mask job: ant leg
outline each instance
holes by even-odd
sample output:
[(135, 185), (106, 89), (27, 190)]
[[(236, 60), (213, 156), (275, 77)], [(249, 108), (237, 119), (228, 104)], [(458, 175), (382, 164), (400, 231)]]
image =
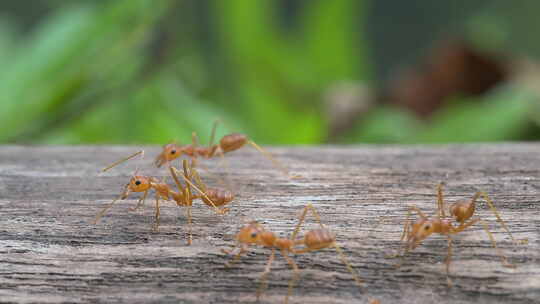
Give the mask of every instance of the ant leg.
[(409, 207), (409, 212), (413, 211), (417, 212), (417, 213), (421, 218), (426, 219), (427, 219), (427, 216), (415, 205), (413, 205)]
[(452, 239), (449, 234), (448, 236), (447, 234), (448, 242), (448, 252), (446, 260), (446, 267), (447, 283), (448, 287), (452, 287), (452, 281), (451, 281), (449, 272), (451, 260), (452, 252)]
[[(400, 248), (397, 253), (390, 255), (386, 255), (387, 258), (394, 258), (400, 256), (400, 251), (403, 250), (403, 254), (401, 256), (403, 257), (408, 251), (408, 247), (406, 246), (406, 242), (404, 242), (405, 239), (409, 232), (411, 223), (410, 216), (411, 216), (413, 211), (415, 211), (421, 218), (425, 219), (427, 218), (419, 208), (414, 205), (408, 208), (407, 215), (403, 231), (400, 238), (401, 245)], [(399, 266), (402, 264), (398, 264)]]
[(213, 124), (213, 126), (211, 132), (208, 146), (211, 147), (213, 145), (215, 137), (217, 126), (219, 125), (220, 121), (219, 119), (216, 119)]
[[(205, 192), (206, 192), (206, 186), (202, 181), (199, 175), (199, 174), (195, 168), (195, 164), (197, 160), (197, 158), (191, 158), (191, 163), (189, 167), (190, 175), (190, 180), (191, 178), (195, 179), (195, 184)], [(229, 183), (227, 183), (219, 176), (210, 172), (207, 167), (199, 164), (198, 166), (205, 171), (212, 177), (218, 180), (218, 181), (221, 185), (225, 185), (228, 189), (229, 190), (234, 193), (235, 191), (232, 190), (232, 187), (230, 187)]]
[(200, 176), (196, 170), (191, 170), (192, 176), (195, 181), (196, 186), (198, 186), (203, 192), (207, 192), (207, 188), (206, 186), (200, 177)]
[(192, 213), (191, 204), (187, 206), (187, 210), (186, 210), (188, 221), (188, 239), (187, 244), (190, 245), (192, 244)]
[(93, 224), (97, 224), (97, 223), (102, 216), (106, 213), (106, 211), (112, 207), (116, 201), (127, 198), (130, 192), (129, 188), (129, 184), (128, 184), (124, 187), (124, 191), (121, 193), (119, 197), (115, 199), (108, 205), (101, 210), (96, 216), (93, 222)]
[(195, 149), (199, 144), (198, 136), (196, 132), (192, 132), (192, 144)]
[(515, 244), (526, 244), (528, 243), (528, 239), (524, 239), (516, 240), (513, 236), (503, 220), (502, 219), (493, 202), (485, 192), (480, 192), (479, 194), (485, 199), (489, 207), (496, 217), (497, 218), (497, 222), (499, 222), (503, 228), (509, 235), (512, 240)]
[(516, 266), (508, 262), (507, 257), (502, 253), (498, 247), (497, 248), (496, 242), (492, 234), (489, 230), (489, 228), (486, 222), (478, 218), (474, 218), (476, 219), (473, 219), (468, 222), (461, 225), (456, 228), (451, 229), (451, 233), (454, 234), (458, 233), (475, 224), (479, 221), (483, 226), (484, 230), (485, 230), (489, 237), (493, 247), (497, 252), (497, 253), (502, 260), (503, 266), (508, 267), (514, 267)]
[(506, 256), (502, 253), (498, 247), (497, 248), (496, 242), (492, 234), (489, 230), (489, 228), (486, 222), (481, 220), (478, 221), (482, 224), (485, 231), (488, 235), (488, 237), (489, 237), (493, 247), (495, 249), (502, 260), (502, 262), (503, 266), (511, 268), (515, 268), (515, 265), (508, 262), (508, 260)]
[(111, 208), (114, 204), (114, 203), (122, 198), (122, 196), (119, 196), (119, 197), (115, 199), (108, 205), (101, 210), (96, 216), (93, 222), (94, 225), (97, 224), (97, 223), (101, 217), (105, 214), (107, 210)]
[(160, 212), (159, 201), (159, 197), (156, 193), (155, 208), (156, 208), (155, 215), (155, 222), (154, 231), (158, 232), (159, 231), (160, 219)]
[(231, 249), (227, 249), (221, 248), (220, 251), (225, 254), (230, 255), (232, 255), (234, 251), (240, 244), (236, 244), (231, 247)]
[(344, 263), (356, 282), (359, 287), (363, 288), (362, 281), (352, 266), (345, 257), (343, 251), (335, 241), (333, 244), (333, 245), (337, 252), (342, 262)]
[(443, 192), (442, 187), (443, 187), (443, 183), (442, 182), (438, 184), (437, 188), (438, 206), (438, 213), (439, 219), (444, 218), (446, 217), (445, 212), (444, 200), (443, 196)]
[(304, 221), (307, 214), (307, 212), (311, 210), (314, 216), (321, 227), (321, 228), (325, 228), (324, 227), (321, 222), (319, 214), (311, 203), (308, 203), (304, 208), (301, 215), (300, 215), (298, 224), (296, 226), (291, 237), (292, 240), (295, 240), (296, 236), (298, 233)]
[(130, 211), (135, 211), (137, 210), (144, 205), (145, 200), (149, 191), (150, 190), (148, 190), (144, 192), (142, 197), (139, 200), (137, 204), (134, 208), (129, 208)]
[[(183, 176), (186, 182), (189, 181), (190, 181), (191, 175), (191, 168), (188, 162), (185, 158), (182, 162), (183, 170), (184, 171), (182, 176)], [(192, 196), (190, 185), (186, 183), (185, 192), (185, 198), (187, 203), (191, 204), (193, 199)]]
[(191, 167), (193, 168), (197, 166), (198, 165), (197, 158), (197, 154), (196, 150), (199, 145), (199, 142), (198, 137), (196, 132), (192, 132), (192, 145), (194, 152), (192, 156), (190, 157), (191, 161)]
[(289, 298), (292, 294), (292, 292), (294, 285), (299, 278), (299, 273), (300, 275), (299, 269), (295, 262), (287, 255), (286, 251), (282, 250), (281, 251), (282, 256), (287, 260), (287, 261), (292, 268), (294, 273), (292, 278), (290, 279), (288, 287), (288, 292), (284, 303), (287, 304)]
[(259, 300), (261, 295), (266, 288), (267, 287), (267, 283), (266, 278), (271, 269), (271, 265), (273, 262), (275, 255), (275, 248), (272, 248), (271, 254), (269, 258), (266, 266), (264, 271), (261, 275), (260, 280), (260, 284), (256, 294), (257, 300), (258, 301)]
[(119, 160), (113, 163), (100, 171), (103, 172), (104, 172), (120, 164), (137, 156), (137, 155), (141, 155), (144, 156), (144, 150), (141, 150), (125, 158)]
[(291, 236), (291, 239), (294, 240), (295, 240), (296, 236), (298, 233), (302, 224), (303, 224), (307, 211), (308, 211), (307, 207), (308, 206), (304, 207), (303, 211), (299, 218), (299, 221), (296, 226)]
[(481, 220), (478, 218), (474, 218), (476, 219), (472, 219), (468, 222), (464, 223), (459, 226), (455, 228), (451, 228), (450, 233), (455, 234), (456, 234), (463, 231), (469, 227), (477, 223), (477, 222)]
[[(206, 166), (199, 164), (198, 167), (205, 171), (206, 174), (213, 178), (217, 179), (219, 184), (222, 186), (226, 188), (230, 191), (234, 193), (236, 193), (235, 189), (227, 182), (221, 177), (216, 174), (211, 173), (211, 171)], [(193, 176), (197, 182), (198, 171), (194, 170), (193, 170)], [(207, 190), (201, 187), (202, 190), (206, 191)], [(198, 179), (200, 180), (200, 176)]]
[[(247, 246), (243, 245), (242, 244), (239, 250), (231, 260), (224, 265), (228, 268), (232, 266), (232, 264), (239, 260), (243, 254), (247, 253)], [(232, 253), (232, 251), (229, 251), (229, 253)]]
[[(200, 176), (197, 171), (193, 169), (191, 173), (195, 182), (195, 185), (205, 193), (207, 192), (207, 187), (204, 183), (200, 177)], [(219, 211), (219, 214), (226, 214), (229, 210), (229, 208), (222, 207), (218, 207)], [(203, 199), (201, 198), (205, 197), (201, 194), (201, 195), (193, 197), (196, 198)], [(232, 192), (230, 193), (235, 193), (231, 190), (230, 189), (228, 190)]]
[[(214, 211), (218, 214), (224, 214), (224, 211), (218, 208), (217, 207), (213, 202), (206, 194), (205, 192), (200, 189), (189, 180), (186, 176), (182, 175), (182, 176), (186, 183), (192, 187), (196, 190), (207, 200), (208, 200), (214, 209)], [(173, 168), (173, 170), (177, 170), (175, 169)]]
[(171, 166), (169, 166), (169, 169), (174, 181), (177, 186), (177, 187), (184, 197), (186, 197), (186, 190), (179, 180), (177, 175), (175, 171), (177, 171), (177, 169)]
[[(333, 242), (333, 246), (338, 254), (338, 255), (341, 260), (346, 266), (348, 270), (351, 274), (353, 278), (361, 289), (363, 289), (362, 281), (352, 266), (347, 260), (343, 251), (337, 243), (338, 242)], [(297, 251), (293, 251), (293, 253), (298, 254), (319, 250), (320, 249), (307, 248), (305, 249), (299, 250)]]
[(265, 150), (254, 142), (255, 141), (249, 140), (248, 139), (248, 143), (272, 162), (276, 168), (278, 168), (283, 174), (292, 179), (302, 178), (302, 176), (300, 175), (291, 175), (288, 169), (280, 162), (275, 158), (272, 155), (272, 154)]

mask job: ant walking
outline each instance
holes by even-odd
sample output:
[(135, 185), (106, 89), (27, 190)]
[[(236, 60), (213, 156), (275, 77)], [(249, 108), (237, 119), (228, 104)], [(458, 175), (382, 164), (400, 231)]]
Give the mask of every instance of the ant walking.
[[(194, 199), (200, 199), (207, 205), (213, 208), (217, 214), (224, 214), (229, 210), (226, 208), (217, 208), (230, 202), (234, 199), (234, 195), (230, 192), (225, 190), (210, 189), (203, 183), (195, 169), (191, 166), (189, 166), (187, 160), (184, 160), (182, 176), (186, 182), (185, 187), (179, 180), (176, 172), (177, 168), (169, 167), (172, 176), (177, 186), (179, 191), (175, 191), (166, 183), (150, 176), (138, 175), (138, 169), (137, 169), (119, 197), (115, 199), (101, 210), (96, 216), (93, 222), (95, 225), (99, 220), (118, 200), (122, 200), (127, 198), (131, 192), (142, 192), (143, 194), (134, 208), (128, 209), (132, 211), (137, 210), (144, 205), (145, 200), (150, 190), (155, 190), (155, 222), (153, 228), (154, 231), (159, 231), (160, 219), (160, 199), (165, 201), (172, 200), (180, 207), (187, 207), (188, 229), (188, 245), (192, 244), (192, 216), (191, 209)], [(121, 163), (144, 153), (143, 151), (139, 151), (121, 160), (116, 162), (101, 171), (106, 171)], [(200, 194), (198, 195), (192, 194), (191, 188), (193, 185)], [(198, 187), (194, 185), (190, 180), (195, 177)], [(216, 200), (217, 204), (213, 202)]]
[[(240, 258), (243, 254), (247, 253), (250, 245), (256, 245), (269, 248), (271, 252), (264, 271), (261, 275), (259, 287), (257, 291), (257, 301), (259, 299), (267, 285), (266, 278), (270, 271), (276, 252), (278, 250), (293, 270), (293, 276), (289, 282), (287, 295), (283, 303), (288, 303), (288, 300), (291, 295), (295, 283), (299, 278), (300, 271), (297, 265), (288, 253), (297, 254), (301, 254), (333, 247), (337, 252), (338, 256), (345, 265), (358, 285), (362, 288), (362, 282), (351, 265), (347, 260), (342, 250), (336, 242), (336, 235), (322, 224), (318, 213), (311, 203), (305, 206), (297, 224), (290, 238), (280, 238), (274, 233), (266, 229), (257, 222), (252, 222), (240, 229), (236, 236), (237, 243), (232, 250), (221, 249), (225, 254), (234, 255), (233, 259), (225, 265), (228, 267)], [(311, 212), (320, 226), (320, 228), (307, 231), (303, 238), (297, 239), (296, 237), (309, 210)], [(300, 248), (296, 248), (296, 246), (304, 246)], [(235, 249), (239, 250), (234, 254)]]
[[(119, 197), (115, 199), (101, 210), (96, 216), (92, 224), (97, 224), (98, 220), (119, 200), (123, 200), (127, 198), (131, 192), (142, 192), (143, 196), (139, 200), (135, 208), (129, 208), (130, 211), (135, 211), (143, 206), (148, 194), (151, 189), (155, 189), (156, 212), (155, 216), (156, 220), (154, 226), (154, 230), (158, 231), (159, 225), (159, 218), (160, 214), (159, 207), (159, 199), (168, 200), (172, 195), (174, 193), (167, 184), (162, 181), (160, 181), (156, 178), (151, 176), (138, 175), (138, 167), (128, 183), (124, 187)], [(139, 151), (127, 157), (113, 163), (102, 170), (104, 172), (118, 165), (139, 155), (144, 156), (144, 151)]]
[[(438, 207), (437, 216), (429, 218), (416, 206), (410, 206), (407, 213), (407, 217), (400, 240), (403, 244), (403, 250), (402, 259), (407, 252), (414, 250), (425, 238), (435, 233), (443, 235), (447, 237), (448, 245), (448, 251), (446, 261), (446, 273), (448, 287), (452, 286), (452, 282), (449, 274), (452, 251), (452, 235), (458, 234), (476, 223), (480, 223), (487, 234), (494, 248), (501, 259), (504, 267), (515, 267), (515, 265), (509, 263), (506, 256), (500, 251), (492, 234), (489, 230), (487, 223), (478, 217), (472, 218), (476, 208), (476, 201), (481, 197), (484, 199), (502, 227), (507, 232), (514, 243), (527, 243), (527, 239), (521, 240), (515, 240), (493, 203), (487, 194), (483, 192), (476, 192), (471, 200), (461, 200), (449, 206), (449, 211), (450, 217), (446, 215), (442, 188), (444, 183), (440, 183), (437, 187)], [(410, 219), (412, 212), (416, 212), (419, 217), (415, 222), (411, 224)], [(399, 250), (393, 257), (399, 256)]]
[(158, 167), (174, 160), (184, 154), (193, 160), (195, 165), (197, 157), (208, 159), (218, 156), (224, 157), (224, 154), (230, 152), (238, 150), (247, 144), (250, 145), (266, 157), (281, 171), (287, 176), (291, 178), (298, 178), (298, 175), (290, 175), (289, 170), (276, 159), (272, 155), (246, 136), (246, 135), (238, 133), (234, 133), (223, 136), (220, 140), (218, 144), (214, 144), (216, 130), (219, 123), (217, 119), (213, 125), (208, 146), (198, 146), (198, 136), (194, 131), (192, 134), (192, 144), (179, 145), (175, 142), (164, 145), (162, 150), (153, 163)]

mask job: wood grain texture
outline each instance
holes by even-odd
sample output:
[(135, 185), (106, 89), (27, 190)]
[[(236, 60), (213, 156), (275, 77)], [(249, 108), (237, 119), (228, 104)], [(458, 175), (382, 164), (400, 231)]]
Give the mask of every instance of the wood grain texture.
[[(97, 225), (89, 224), (97, 212), (118, 195), (138, 163), (144, 175), (165, 176), (166, 170), (151, 168), (152, 158), (158, 151), (158, 147), (145, 147), (147, 158), (120, 166), (104, 174), (97, 174), (100, 168), (139, 149), (135, 147), (38, 147), (6, 146), (0, 147), (0, 303), (255, 303), (257, 280), (264, 268), (269, 250), (255, 249), (229, 270), (223, 266), (228, 259), (220, 250), (234, 244), (233, 237), (242, 224), (250, 220), (258, 220), (268, 228), (284, 236), (290, 234), (304, 205), (309, 202), (315, 205), (329, 228), (334, 232), (352, 264), (366, 283), (366, 290), (360, 291), (331, 249), (293, 257), (301, 269), (301, 276), (290, 303), (366, 303), (369, 297), (388, 303), (540, 303), (540, 144), (483, 144), (478, 145), (420, 146), (382, 146), (274, 148), (270, 150), (294, 172), (304, 175), (300, 180), (288, 180), (257, 152), (247, 149), (232, 153), (227, 158), (231, 170), (229, 178), (238, 194), (228, 215), (218, 216), (200, 202), (194, 208), (194, 244), (186, 246), (186, 220), (184, 212), (170, 203), (163, 206), (160, 233), (151, 232), (153, 213), (150, 200), (142, 212), (127, 211), (136, 204), (137, 194), (115, 205)], [(435, 185), (440, 181), (446, 182), (445, 194), (448, 202), (471, 197), (476, 190), (486, 191), (492, 198), (515, 237), (529, 239), (529, 245), (513, 245), (482, 202), (476, 214), (488, 221), (501, 249), (518, 268), (504, 268), (480, 226), (476, 226), (457, 236), (451, 270), (454, 286), (447, 288), (445, 273), (446, 239), (440, 236), (431, 237), (405, 258), (399, 270), (393, 266), (400, 260), (384, 258), (397, 250), (407, 207), (414, 204), (432, 215), (436, 209)], [(286, 263), (278, 253), (262, 303), (281, 303), (286, 293), (288, 281), (292, 274)], [(202, 171), (203, 178), (215, 186), (225, 170), (213, 161), (203, 161), (209, 172)], [(377, 227), (381, 215), (386, 217), (385, 222)], [(311, 219), (305, 228), (316, 227)]]

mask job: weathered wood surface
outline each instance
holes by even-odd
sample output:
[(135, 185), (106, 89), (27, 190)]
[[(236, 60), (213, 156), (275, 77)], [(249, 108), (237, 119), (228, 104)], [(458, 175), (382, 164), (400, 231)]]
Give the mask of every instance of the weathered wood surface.
[[(294, 257), (301, 269), (301, 277), (291, 299), (291, 303), (366, 303), (369, 296), (386, 303), (540, 303), (540, 144), (485, 144), (430, 147), (373, 146), (271, 149), (293, 172), (303, 174), (303, 179), (289, 180), (281, 175), (259, 154), (248, 149), (232, 153), (227, 158), (232, 171), (229, 177), (239, 194), (227, 216), (216, 216), (204, 204), (197, 204), (194, 210), (194, 242), (192, 246), (185, 245), (186, 219), (183, 211), (169, 203), (162, 209), (162, 225), (159, 233), (151, 232), (153, 213), (151, 200), (142, 212), (130, 212), (126, 209), (135, 205), (137, 196), (118, 203), (97, 225), (89, 224), (97, 212), (114, 198), (129, 179), (137, 162), (122, 165), (106, 174), (98, 174), (98, 169), (134, 151), (139, 147), (37, 147), (3, 146), (0, 152), (0, 302), (81, 303), (254, 303), (258, 277), (264, 268), (269, 252), (264, 249), (256, 249), (229, 270), (223, 266), (228, 259), (219, 250), (233, 244), (233, 235), (243, 223), (249, 220), (259, 220), (268, 228), (285, 236), (291, 232), (302, 207), (310, 201), (317, 207), (327, 225), (335, 232), (350, 261), (366, 283), (367, 291), (359, 291), (346, 269), (329, 250)], [(438, 181), (446, 181), (446, 198), (448, 202), (470, 197), (478, 188), (489, 193), (517, 238), (529, 238), (529, 246), (514, 246), (482, 202), (477, 214), (491, 221), (491, 227), (501, 249), (518, 268), (504, 268), (479, 225), (456, 237), (454, 256), (451, 269), (454, 286), (447, 288), (445, 274), (446, 238), (434, 236), (406, 257), (401, 268), (395, 269), (396, 260), (384, 258), (397, 249), (407, 206), (415, 204), (428, 213), (436, 210), (435, 186)], [(291, 273), (285, 261), (278, 255), (269, 279), (269, 286), (261, 303), (282, 303)], [(158, 147), (146, 147), (147, 158), (140, 163), (143, 174), (163, 176), (165, 171), (151, 167), (152, 156), (157, 155)], [(205, 161), (210, 172), (221, 174), (224, 170), (213, 161)], [(202, 172), (203, 178), (216, 185), (216, 178)], [(381, 216), (387, 216), (387, 221), (373, 230)]]

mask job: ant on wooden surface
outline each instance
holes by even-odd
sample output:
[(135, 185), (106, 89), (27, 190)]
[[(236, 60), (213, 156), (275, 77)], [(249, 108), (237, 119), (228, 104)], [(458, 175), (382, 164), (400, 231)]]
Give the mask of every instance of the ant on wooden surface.
[[(509, 263), (506, 256), (500, 251), (492, 234), (489, 230), (486, 222), (477, 217), (472, 219), (476, 206), (476, 202), (481, 196), (486, 201), (491, 211), (492, 211), (503, 228), (507, 232), (514, 243), (527, 243), (527, 239), (521, 240), (516, 240), (512, 235), (496, 209), (492, 201), (486, 193), (482, 192), (476, 192), (471, 200), (461, 200), (454, 203), (449, 207), (449, 211), (450, 217), (446, 215), (442, 188), (444, 183), (440, 183), (437, 187), (438, 207), (437, 216), (429, 218), (416, 206), (410, 206), (407, 213), (407, 217), (400, 240), (403, 244), (403, 252), (402, 257), (408, 252), (414, 249), (425, 239), (434, 233), (436, 233), (446, 236), (448, 241), (448, 252), (446, 260), (446, 273), (448, 286), (452, 285), (449, 273), (452, 251), (452, 235), (460, 233), (469, 227), (477, 223), (481, 223), (491, 242), (493, 247), (502, 260), (503, 267), (515, 267), (515, 265)], [(410, 224), (410, 215), (415, 211), (419, 217), (414, 223)], [(393, 257), (399, 256), (399, 250)], [(457, 222), (458, 226), (454, 226), (454, 222)]]
[[(189, 166), (189, 170), (186, 169), (187, 160), (183, 160), (184, 172), (180, 174), (186, 183), (186, 186), (191, 186), (201, 194), (199, 195), (194, 195), (193, 198), (199, 198), (205, 204), (210, 207), (219, 209), (218, 213), (223, 214), (227, 213), (229, 209), (222, 206), (226, 205), (234, 200), (235, 196), (231, 190), (218, 188), (210, 188), (202, 181), (198, 173), (192, 165)], [(173, 178), (179, 187), (181, 187), (177, 176), (178, 170), (171, 166), (170, 169)]]
[(249, 144), (266, 157), (280, 170), (287, 176), (291, 178), (298, 178), (301, 176), (295, 175), (290, 175), (289, 170), (276, 159), (272, 155), (246, 136), (246, 135), (238, 133), (234, 133), (223, 136), (220, 140), (218, 144), (214, 144), (216, 129), (219, 123), (218, 119), (213, 125), (208, 146), (198, 146), (198, 138), (195, 132), (192, 133), (192, 144), (179, 145), (175, 142), (164, 145), (162, 150), (153, 163), (158, 167), (174, 160), (184, 154), (191, 158), (195, 162), (198, 156), (207, 159), (213, 158), (217, 156), (223, 157), (225, 153), (235, 151)]
[[(188, 227), (188, 244), (192, 244), (192, 214), (191, 209), (194, 199), (200, 199), (207, 205), (213, 208), (217, 214), (225, 214), (229, 209), (217, 207), (227, 204), (234, 199), (234, 195), (228, 191), (224, 190), (212, 189), (207, 188), (200, 178), (196, 170), (191, 166), (189, 166), (187, 160), (184, 159), (182, 176), (186, 182), (185, 187), (180, 181), (176, 173), (177, 168), (169, 167), (172, 176), (179, 190), (175, 191), (166, 183), (150, 176), (138, 175), (138, 169), (125, 187), (120, 196), (105, 207), (97, 214), (93, 222), (95, 225), (99, 220), (118, 200), (122, 200), (127, 198), (131, 192), (143, 192), (143, 196), (139, 200), (135, 208), (129, 208), (132, 212), (143, 206), (148, 193), (151, 189), (155, 189), (155, 219), (154, 230), (158, 232), (160, 223), (160, 199), (167, 201), (171, 199), (180, 207), (187, 207)], [(143, 155), (144, 151), (140, 151), (121, 160), (116, 162), (101, 171), (106, 171), (117, 165), (138, 155)], [(201, 193), (198, 195), (192, 194), (191, 188), (192, 186)], [(191, 180), (194, 176), (199, 187), (195, 186)], [(215, 199), (217, 203), (213, 203)]]
[[(237, 243), (232, 250), (221, 249), (226, 254), (234, 254), (233, 259), (225, 265), (228, 267), (234, 262), (240, 259), (241, 256), (247, 252), (250, 245), (259, 245), (271, 249), (271, 253), (266, 265), (264, 272), (261, 274), (259, 287), (257, 291), (257, 301), (267, 285), (266, 278), (270, 271), (275, 255), (276, 250), (279, 250), (281, 254), (293, 270), (294, 274), (289, 282), (287, 295), (284, 301), (287, 304), (295, 283), (299, 277), (299, 269), (297, 265), (288, 253), (299, 254), (321, 250), (332, 247), (336, 250), (340, 258), (347, 268), (358, 285), (362, 288), (362, 283), (359, 277), (345, 257), (343, 252), (336, 242), (336, 236), (322, 224), (318, 213), (311, 203), (304, 207), (304, 208), (297, 225), (290, 238), (280, 238), (274, 233), (265, 229), (263, 226), (256, 222), (252, 222), (240, 229), (236, 236)], [(311, 212), (320, 226), (319, 229), (310, 230), (306, 232), (303, 238), (297, 239), (296, 237), (303, 223), (308, 211), (312, 211)], [(238, 248), (238, 252), (234, 253), (235, 248)], [(300, 245), (304, 247), (298, 248), (294, 248)]]

